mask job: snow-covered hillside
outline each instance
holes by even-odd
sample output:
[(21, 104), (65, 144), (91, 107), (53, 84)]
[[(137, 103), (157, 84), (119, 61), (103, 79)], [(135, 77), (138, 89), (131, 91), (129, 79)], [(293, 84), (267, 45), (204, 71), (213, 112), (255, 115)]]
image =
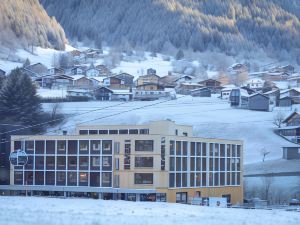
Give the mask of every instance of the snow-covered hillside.
[(41, 225), (78, 225), (76, 224), (97, 225), (103, 224), (106, 225), (132, 225), (136, 224), (153, 225), (178, 225), (189, 224), (230, 225), (261, 225), (259, 224), (270, 225), (278, 224), (285, 225), (298, 225), (300, 222), (300, 214), (296, 212), (291, 212), (276, 210), (269, 211), (267, 210), (256, 210), (234, 209), (195, 206), (179, 204), (162, 203), (154, 202), (137, 202), (115, 201), (110, 201), (86, 199), (62, 199), (35, 197), (0, 197), (0, 224), (11, 225)]
[[(261, 161), (261, 149), (265, 148), (271, 152), (267, 157), (267, 160), (274, 159), (278, 159), (282, 157), (282, 147), (294, 145), (273, 133), (274, 126), (273, 122), (273, 118), (277, 111), (271, 112), (262, 112), (238, 109), (231, 108), (228, 102), (215, 97), (209, 98), (194, 98), (190, 96), (185, 96), (171, 101), (160, 103), (164, 100), (149, 102), (127, 102), (119, 106), (120, 102), (99, 102), (95, 101), (82, 103), (62, 103), (61, 112), (68, 114), (78, 114), (106, 107), (110, 107), (103, 110), (94, 111), (83, 115), (72, 117), (66, 116), (67, 121), (59, 126), (64, 130), (68, 130), (70, 133), (74, 133), (74, 128), (76, 124), (88, 121), (89, 124), (136, 124), (145, 123), (151, 120), (171, 119), (180, 124), (186, 124), (194, 126), (194, 135), (205, 137), (209, 137), (244, 140), (244, 162), (249, 163)], [(46, 110), (51, 110), (51, 104), (43, 104)], [(288, 115), (291, 111), (283, 111)]]

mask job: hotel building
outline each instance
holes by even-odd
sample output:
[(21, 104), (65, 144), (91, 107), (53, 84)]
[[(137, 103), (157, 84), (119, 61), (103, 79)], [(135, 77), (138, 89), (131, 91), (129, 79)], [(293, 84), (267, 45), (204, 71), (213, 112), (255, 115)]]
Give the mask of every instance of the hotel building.
[(105, 199), (119, 199), (137, 201), (161, 201), (186, 203), (193, 197), (226, 197), (229, 203), (235, 204), (243, 201), (242, 171), (243, 165), (243, 142), (234, 140), (211, 139), (192, 136), (192, 126), (178, 125), (171, 120), (150, 122), (143, 125), (93, 125), (77, 126), (75, 135), (66, 135), (12, 136), (12, 151), (21, 149), (27, 153), (28, 161), (25, 166), (11, 166), (10, 175), (10, 184), (11, 190), (16, 190), (55, 193), (64, 193), (64, 195), (85, 194), (89, 193)]

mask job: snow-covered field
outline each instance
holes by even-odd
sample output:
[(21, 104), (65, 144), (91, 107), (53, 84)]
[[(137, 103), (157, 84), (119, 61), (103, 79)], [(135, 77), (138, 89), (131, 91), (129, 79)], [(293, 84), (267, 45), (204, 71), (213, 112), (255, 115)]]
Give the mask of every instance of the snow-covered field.
[(141, 202), (109, 201), (86, 199), (64, 199), (33, 197), (0, 197), (0, 225), (75, 225), (79, 224), (92, 225), (142, 225), (191, 225), (195, 224), (218, 225), (261, 225), (273, 225), (277, 224), (284, 225), (296, 225), (300, 224), (300, 212), (291, 212), (276, 210), (269, 211), (265, 210), (255, 210), (233, 209), (193, 206), (180, 204)]
[[(194, 135), (205, 137), (210, 137), (240, 140), (244, 140), (244, 163), (251, 163), (261, 161), (261, 149), (264, 147), (271, 152), (265, 160), (278, 159), (282, 157), (282, 147), (294, 145), (273, 133), (275, 126), (273, 123), (273, 118), (277, 111), (271, 112), (264, 112), (236, 109), (231, 108), (228, 102), (215, 97), (209, 98), (194, 98), (190, 96), (179, 97), (179, 99), (161, 103), (163, 100), (148, 102), (129, 102), (121, 104), (120, 102), (101, 102), (97, 101), (83, 102), (62, 103), (61, 112), (68, 114), (66, 122), (56, 127), (64, 130), (68, 130), (70, 134), (74, 133), (75, 125), (80, 123), (87, 124), (139, 124), (154, 120), (170, 119), (180, 124), (185, 124), (194, 126)], [(46, 110), (51, 110), (51, 104), (43, 104)], [(285, 115), (289, 115), (292, 111), (284, 111)], [(78, 115), (71, 118), (70, 115)], [(57, 129), (52, 127), (50, 130)]]

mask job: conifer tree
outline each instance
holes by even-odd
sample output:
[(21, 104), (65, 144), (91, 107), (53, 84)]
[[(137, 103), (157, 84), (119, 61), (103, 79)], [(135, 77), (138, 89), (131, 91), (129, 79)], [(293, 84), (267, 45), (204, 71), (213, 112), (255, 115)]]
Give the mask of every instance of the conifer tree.
[(38, 122), (41, 115), (41, 106), (39, 97), (37, 95), (36, 88), (28, 75), (22, 74), (21, 70), (18, 68), (12, 71), (5, 80), (0, 91), (0, 102), (1, 120), (9, 119), (14, 120), (26, 125), (30, 125), (34, 124)]

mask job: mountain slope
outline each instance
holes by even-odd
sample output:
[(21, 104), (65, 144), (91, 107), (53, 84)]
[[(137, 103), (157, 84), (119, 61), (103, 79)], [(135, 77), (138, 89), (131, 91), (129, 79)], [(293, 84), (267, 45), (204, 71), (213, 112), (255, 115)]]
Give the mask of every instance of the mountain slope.
[(38, 0), (1, 0), (0, 9), (0, 46), (12, 48), (19, 47), (27, 47), (30, 45), (45, 47), (50, 47), (62, 50), (66, 41), (66, 39), (64, 31), (54, 18), (50, 18), (44, 9), (40, 4)]
[(143, 1), (127, 0), (91, 0), (87, 3), (82, 0), (40, 0), (49, 14), (56, 17), (70, 37), (82, 40), (86, 37), (97, 42), (105, 41), (112, 45), (128, 43), (132, 46), (141, 46), (153, 51), (160, 51), (171, 44), (177, 48), (191, 49), (195, 51), (201, 51), (218, 49), (229, 55), (236, 55), (243, 51), (255, 51), (261, 47), (270, 54), (283, 56), (282, 49), (286, 52), (295, 52), (300, 49), (300, 20), (295, 14), (295, 7), (289, 8), (284, 0), (267, 0), (263, 1), (253, 0), (219, 0), (201, 1), (179, 0), (147, 0)]

